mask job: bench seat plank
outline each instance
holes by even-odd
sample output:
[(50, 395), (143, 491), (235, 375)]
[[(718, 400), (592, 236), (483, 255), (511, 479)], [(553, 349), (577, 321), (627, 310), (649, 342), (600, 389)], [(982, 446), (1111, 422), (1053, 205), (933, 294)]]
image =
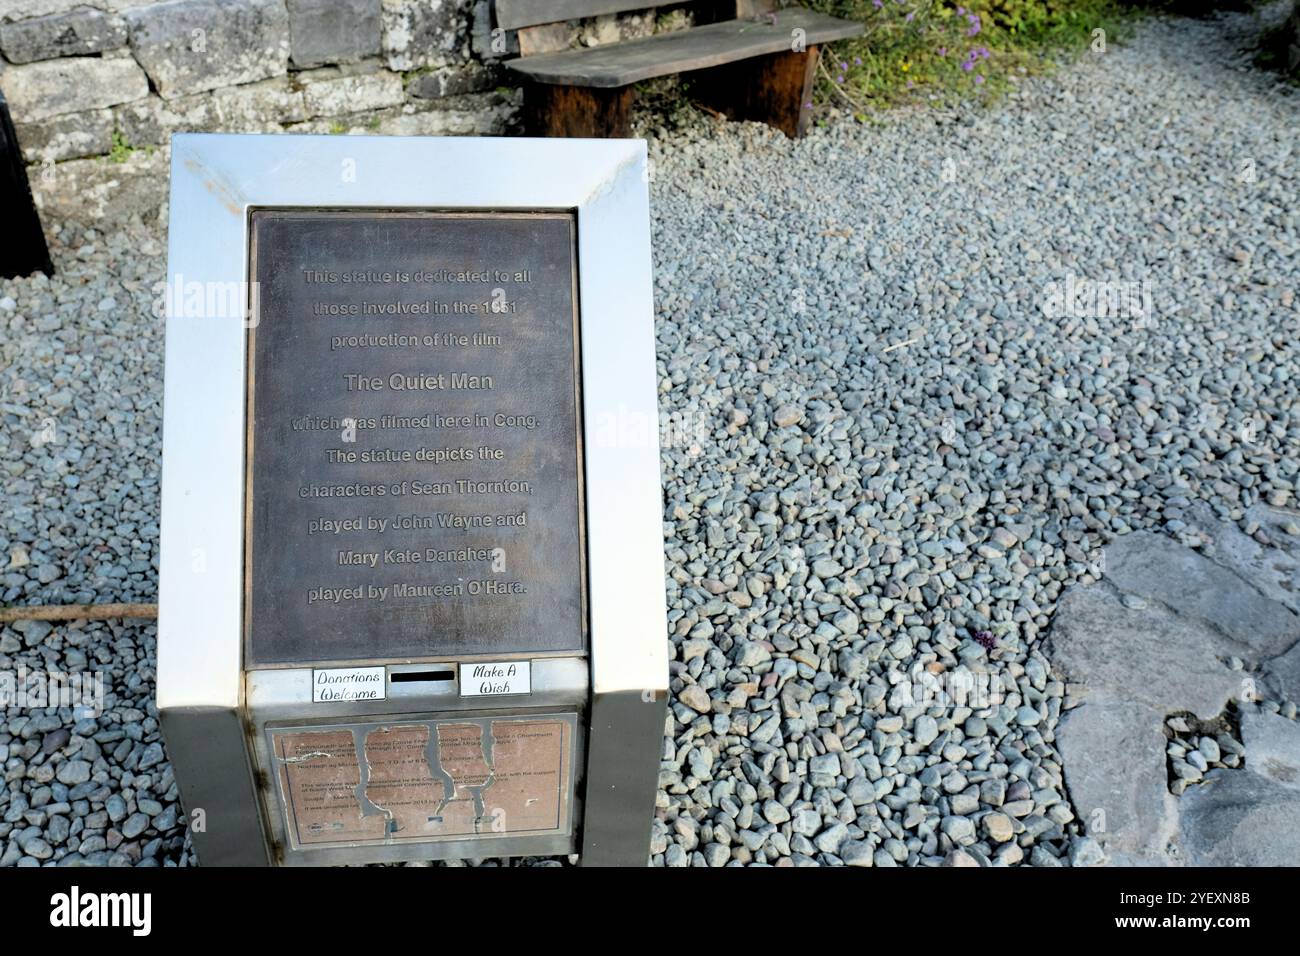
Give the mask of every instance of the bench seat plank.
[(514, 59), (505, 65), (538, 83), (604, 88), (620, 87), (655, 77), (718, 66), (761, 55), (791, 51), (793, 30), (802, 29), (807, 47), (862, 34), (865, 25), (798, 8), (792, 8), (759, 19), (726, 21), (618, 43)]
[(498, 27), (509, 30), (544, 24), (589, 18), (614, 13), (645, 10), (657, 5), (647, 0), (496, 0), (495, 15)]

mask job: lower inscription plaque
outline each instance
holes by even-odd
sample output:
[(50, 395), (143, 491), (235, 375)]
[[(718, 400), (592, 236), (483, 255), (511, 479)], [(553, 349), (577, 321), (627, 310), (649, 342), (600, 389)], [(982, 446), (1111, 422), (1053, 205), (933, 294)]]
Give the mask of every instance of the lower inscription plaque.
[(539, 715), (527, 717), (461, 718), (270, 730), (287, 833), (297, 847), (336, 843), (379, 843), (493, 835), (511, 835), (567, 832), (569, 827), (574, 719), (573, 715)]
[(262, 210), (251, 214), (250, 274), (255, 282), (249, 348), (248, 540), (246, 566), (248, 657), (253, 664), (583, 651), (584, 627), (574, 218), (568, 213), (473, 213)]

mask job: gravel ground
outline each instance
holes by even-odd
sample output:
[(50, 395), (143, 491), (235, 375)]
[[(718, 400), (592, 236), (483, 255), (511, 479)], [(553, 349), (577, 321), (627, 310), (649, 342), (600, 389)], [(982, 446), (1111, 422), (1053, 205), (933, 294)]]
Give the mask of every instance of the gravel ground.
[[(1259, 26), (1238, 16), (1220, 21), (1148, 21), (1133, 41), (1036, 81), (991, 110), (899, 111), (868, 127), (837, 119), (798, 144), (756, 126), (699, 120), (652, 138), (654, 216), (673, 693), (652, 847), (655, 864), (1055, 865), (1098, 861), (1065, 796), (1052, 731), (1071, 698), (1038, 648), (1062, 588), (1103, 574), (1105, 542), (1134, 528), (1188, 534), (1179, 516), (1198, 499), (1235, 522), (1256, 501), (1294, 510), (1297, 474), (1297, 286), (1300, 282), (1295, 141), (1300, 101), (1238, 52)], [(152, 289), (165, 273), (161, 229), (131, 222), (100, 235), (69, 225), (54, 234), (58, 278), (0, 282), (5, 482), (4, 603), (155, 600), (162, 348)], [(78, 722), (70, 710), (8, 711), (0, 729), (0, 864), (189, 862), (152, 704), (155, 627), (138, 621), (3, 629), (0, 671), (105, 671), (104, 713)], [(1005, 684), (1003, 700), (977, 709), (921, 697), (965, 668), (985, 669)], [(1118, 309), (1062, 293), (1105, 284)]]

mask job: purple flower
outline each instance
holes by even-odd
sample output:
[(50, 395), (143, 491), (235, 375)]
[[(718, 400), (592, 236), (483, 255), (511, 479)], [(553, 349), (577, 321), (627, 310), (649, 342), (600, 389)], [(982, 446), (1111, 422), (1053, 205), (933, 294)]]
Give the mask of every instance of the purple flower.
[(961, 63), (961, 69), (966, 72), (970, 72), (974, 66), (974, 62), (971, 60), (966, 60)]
[(862, 61), (861, 57), (855, 57), (854, 60), (855, 65), (861, 65)]
[(937, 51), (938, 56), (942, 57), (946, 57), (947, 52), (947, 48), (940, 46)]
[(883, 8), (883, 0), (872, 0), (873, 6), (877, 9)]
[(963, 6), (959, 6), (955, 9), (958, 15), (964, 15), (966, 11)]
[(984, 76), (977, 74), (974, 78), (975, 84), (982, 84), (985, 80)]
[(905, 22), (912, 22), (914, 18), (914, 13), (910, 12), (905, 16)]
[(840, 68), (842, 72), (847, 71), (848, 67), (848, 62), (840, 62)]
[(974, 636), (974, 640), (987, 651), (991, 652), (996, 647), (997, 641), (989, 631), (979, 631)]
[(969, 14), (968, 21), (971, 25), (967, 32), (967, 36), (972, 37), (978, 35), (981, 31), (981, 22), (978, 14)]

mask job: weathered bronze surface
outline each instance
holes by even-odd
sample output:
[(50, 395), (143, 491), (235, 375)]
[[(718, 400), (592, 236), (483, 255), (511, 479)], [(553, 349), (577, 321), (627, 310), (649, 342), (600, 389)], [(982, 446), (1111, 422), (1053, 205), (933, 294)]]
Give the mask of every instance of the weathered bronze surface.
[(249, 333), (249, 497), (246, 564), (248, 657), (252, 665), (581, 651), (585, 646), (577, 379), (574, 221), (570, 214), (269, 211), (253, 212), (250, 271), (254, 280), (255, 324)]
[(553, 714), (536, 716), (377, 723), (307, 729), (277, 729), (270, 732), (287, 831), (297, 846), (337, 843), (375, 843), (566, 831), (569, 826), (574, 716)]

